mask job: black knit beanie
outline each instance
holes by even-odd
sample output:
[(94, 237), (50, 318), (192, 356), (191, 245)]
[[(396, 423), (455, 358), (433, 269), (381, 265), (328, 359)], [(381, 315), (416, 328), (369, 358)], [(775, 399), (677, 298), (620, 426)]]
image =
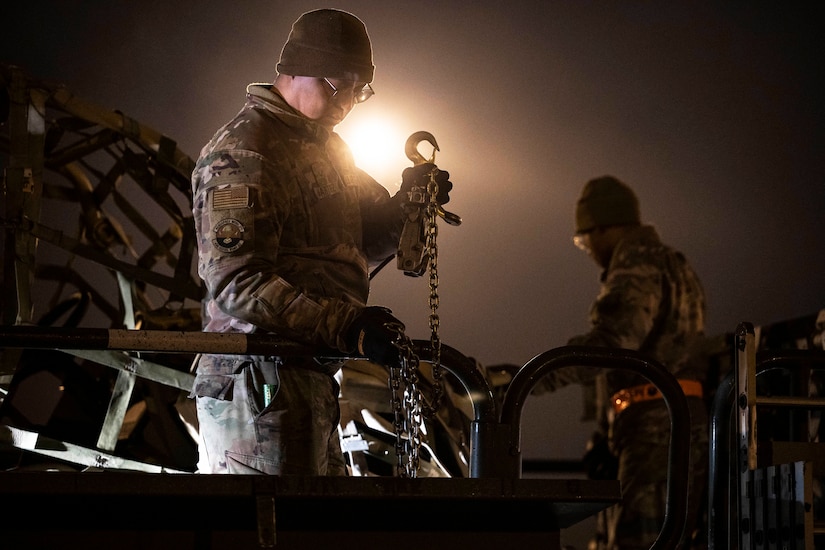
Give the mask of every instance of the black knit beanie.
[(294, 23), (288, 38), (282, 50), (276, 70), (281, 74), (296, 76), (325, 77), (368, 82), (372, 82), (374, 73), (370, 40), (364, 23), (354, 15), (343, 11), (332, 9), (321, 9), (303, 13)]
[(589, 181), (585, 186), (581, 196), (577, 203), (575, 222), (575, 232), (580, 233), (586, 232), (598, 227), (640, 223), (640, 211), (638, 199), (632, 189), (624, 183), (611, 176), (604, 176)]

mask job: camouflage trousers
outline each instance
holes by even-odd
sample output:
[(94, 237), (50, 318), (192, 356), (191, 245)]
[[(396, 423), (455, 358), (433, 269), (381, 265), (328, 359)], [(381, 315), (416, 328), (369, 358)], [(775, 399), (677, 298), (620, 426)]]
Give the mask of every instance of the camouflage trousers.
[[(666, 505), (670, 422), (668, 413), (663, 401), (634, 404), (619, 415), (614, 423), (611, 443), (619, 463), (618, 477), (622, 492), (623, 501), (597, 514), (597, 535), (588, 548), (592, 550), (614, 550), (649, 549), (657, 538), (663, 524)], [(702, 530), (702, 515), (705, 509), (708, 459), (708, 423), (705, 405), (700, 399), (690, 398), (691, 426), (690, 462), (688, 497), (688, 522), (679, 548), (704, 547), (705, 534)]]
[[(200, 435), (198, 472), (203, 473), (292, 475), (347, 475), (338, 435), (339, 411), (338, 398), (339, 386), (332, 375), (303, 368), (287, 366), (272, 361), (258, 362), (218, 361), (212, 363), (209, 376), (200, 377), (210, 382), (199, 385), (196, 378), (197, 409)], [(269, 404), (265, 405), (264, 385), (268, 385)], [(215, 380), (222, 380), (222, 390)], [(221, 368), (234, 371), (220, 373)]]

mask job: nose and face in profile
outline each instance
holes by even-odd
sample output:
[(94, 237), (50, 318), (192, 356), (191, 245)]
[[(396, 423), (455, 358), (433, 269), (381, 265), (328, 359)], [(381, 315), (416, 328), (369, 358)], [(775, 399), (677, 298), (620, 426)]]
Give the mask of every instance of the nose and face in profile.
[(343, 121), (356, 105), (364, 102), (374, 95), (374, 91), (368, 83), (341, 79), (299, 76), (295, 76), (290, 79), (289, 91), (283, 90), (289, 97), (289, 103), (306, 117), (316, 121), (327, 127), (333, 127)]

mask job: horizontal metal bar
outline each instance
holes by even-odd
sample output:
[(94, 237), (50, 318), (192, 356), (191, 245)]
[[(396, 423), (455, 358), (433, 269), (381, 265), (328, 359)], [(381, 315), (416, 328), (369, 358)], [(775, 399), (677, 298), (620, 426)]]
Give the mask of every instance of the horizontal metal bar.
[[(147, 351), (182, 353), (243, 354), (256, 355), (316, 355), (325, 355), (321, 350), (266, 334), (214, 333), (194, 331), (138, 330), (86, 328), (51, 328), (16, 325), (0, 327), (0, 348), (46, 349), (71, 349), (98, 350), (103, 349), (140, 352)], [(329, 350), (329, 357), (341, 355), (339, 351)]]
[(757, 406), (790, 407), (825, 408), (825, 399), (813, 397), (775, 396), (757, 396), (755, 402)]

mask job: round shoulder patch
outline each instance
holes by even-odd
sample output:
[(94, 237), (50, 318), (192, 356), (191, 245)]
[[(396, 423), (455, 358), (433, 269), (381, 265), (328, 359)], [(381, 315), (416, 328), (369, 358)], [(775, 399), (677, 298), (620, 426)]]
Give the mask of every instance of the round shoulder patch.
[(245, 229), (241, 222), (232, 218), (229, 218), (219, 221), (214, 230), (215, 236), (213, 243), (216, 248), (223, 252), (232, 252), (238, 250), (244, 244), (244, 240), (243, 236)]

